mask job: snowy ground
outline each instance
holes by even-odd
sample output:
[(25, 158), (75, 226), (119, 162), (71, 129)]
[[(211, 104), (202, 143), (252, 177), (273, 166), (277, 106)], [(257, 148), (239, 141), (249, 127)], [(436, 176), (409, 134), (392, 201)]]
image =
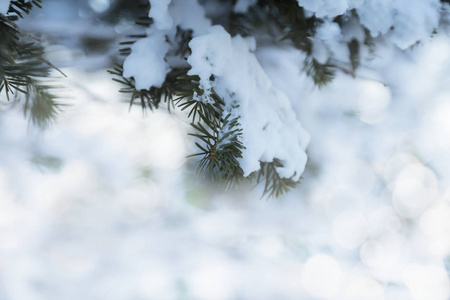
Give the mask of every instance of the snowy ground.
[[(88, 71), (83, 68), (65, 68), (68, 99), (57, 123), (43, 133), (27, 125), (19, 107), (0, 109), (0, 300), (31, 300), (228, 299), (445, 300), (450, 298), (450, 284), (447, 265), (450, 261), (450, 38), (440, 33), (430, 43), (413, 48), (406, 59), (391, 49), (384, 49), (379, 55), (391, 58), (377, 79), (388, 81), (390, 88), (375, 80), (339, 76), (324, 90), (311, 89), (307, 80), (293, 73), (277, 78), (277, 64), (288, 63), (280, 60), (269, 63), (273, 53), (284, 49), (266, 49), (257, 53), (274, 84), (281, 89), (289, 87), (289, 77), (304, 82), (288, 96), (304, 99), (296, 108), (302, 124), (313, 136), (308, 151), (310, 161), (299, 189), (280, 199), (260, 200), (261, 189), (245, 187), (225, 192), (219, 187), (195, 176), (184, 159), (193, 149), (185, 134), (189, 127), (182, 114), (157, 111), (143, 118), (139, 108), (128, 110), (106, 70)], [(374, 78), (368, 70), (366, 77)]]

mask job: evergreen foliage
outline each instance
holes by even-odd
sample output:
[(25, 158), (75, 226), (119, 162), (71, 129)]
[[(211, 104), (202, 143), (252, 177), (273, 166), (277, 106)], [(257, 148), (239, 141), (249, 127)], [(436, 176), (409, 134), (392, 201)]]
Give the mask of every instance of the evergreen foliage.
[(248, 12), (244, 14), (243, 13), (231, 14), (230, 19), (229, 30), (232, 35), (253, 36), (259, 36), (270, 37), (272, 43), (276, 43), (282, 41), (289, 41), (297, 48), (306, 54), (303, 69), (319, 88), (323, 87), (333, 79), (335, 71), (331, 63), (322, 64), (313, 58), (313, 48), (312, 39), (316, 32), (316, 28), (324, 21), (313, 16), (307, 17), (303, 8), (299, 6), (296, 0), (279, 1), (271, 0), (264, 1), (258, 1), (256, 5), (250, 7)]
[[(147, 108), (151, 110), (158, 108), (161, 102), (167, 103), (168, 109), (175, 106), (188, 111), (188, 116), (192, 121), (191, 125), (195, 132), (190, 134), (205, 144), (195, 143), (199, 152), (188, 157), (200, 156), (197, 172), (202, 173), (207, 172), (217, 179), (225, 180), (228, 186), (238, 182), (243, 173), (237, 159), (242, 157), (241, 151), (244, 146), (239, 138), (242, 130), (239, 126), (238, 118), (232, 118), (230, 112), (224, 119), (224, 102), (213, 90), (207, 93), (199, 88), (198, 76), (187, 76), (188, 69), (174, 69), (167, 75), (167, 79), (160, 88), (153, 87), (148, 90), (135, 90), (133, 79), (124, 78), (122, 67), (118, 66), (108, 72), (117, 77), (113, 80), (127, 86), (119, 91), (131, 94), (130, 107), (138, 99), (143, 110)], [(206, 96), (210, 101), (204, 102), (196, 100), (194, 95)]]
[(300, 184), (300, 181), (295, 181), (291, 178), (284, 178), (279, 175), (276, 168), (278, 167), (282, 167), (282, 163), (277, 158), (272, 162), (261, 162), (261, 170), (255, 175), (257, 184), (264, 181), (264, 189), (262, 197), (267, 196), (269, 198), (274, 196), (278, 197), (283, 194), (288, 192), (292, 188), (294, 188)]
[(312, 79), (317, 87), (321, 88), (330, 82), (331, 82), (334, 77), (333, 65), (328, 63), (326, 64), (321, 64), (315, 59), (311, 56), (307, 56), (304, 61), (304, 65), (303, 68), (307, 75), (312, 78)]
[(42, 128), (47, 127), (51, 121), (55, 119), (60, 108), (61, 104), (57, 102), (53, 90), (59, 87), (49, 80), (51, 71), (56, 69), (53, 65), (44, 58), (44, 48), (41, 42), (36, 38), (24, 32), (16, 25), (15, 21), (19, 18), (23, 18), (25, 14), (28, 14), (34, 6), (40, 7), (41, 1), (39, 0), (28, 1), (22, 0), (10, 1), (9, 9), (6, 15), (0, 15), (0, 39), (2, 42), (0, 45), (0, 90), (6, 97), (7, 101), (23, 101), (24, 114), (29, 117), (31, 123)]
[[(188, 111), (193, 133), (189, 134), (199, 140), (194, 144), (198, 147), (198, 152), (188, 157), (199, 157), (197, 172), (210, 175), (214, 179), (224, 181), (228, 187), (244, 179), (242, 170), (237, 159), (242, 158), (242, 150), (245, 146), (241, 140), (242, 130), (239, 126), (239, 117), (232, 117), (231, 113), (224, 115), (224, 102), (214, 91), (204, 91), (200, 88), (197, 76), (187, 76), (188, 68), (172, 68), (161, 87), (151, 87), (145, 90), (136, 90), (133, 77), (127, 78), (123, 76), (123, 67), (119, 65), (108, 71), (115, 77), (112, 79), (124, 85), (119, 91), (130, 95), (130, 107), (134, 104), (139, 104), (143, 110), (160, 108), (161, 102), (166, 103), (169, 110), (175, 107)], [(315, 28), (324, 21), (313, 16), (307, 16), (304, 10), (296, 0), (277, 1), (273, 0), (260, 0), (248, 10), (246, 14), (229, 12), (228, 16), (216, 19), (226, 19), (224, 26), (231, 35), (252, 36), (268, 40), (273, 43), (290, 43), (306, 54), (303, 66), (299, 66), (313, 81), (320, 88), (330, 82), (335, 74), (335, 67), (330, 60), (325, 64), (319, 63), (313, 56), (313, 50), (312, 39), (315, 34)], [(298, 185), (301, 181), (295, 181), (291, 178), (283, 178), (278, 174), (277, 169), (282, 166), (282, 162), (276, 158), (273, 162), (261, 162), (261, 169), (250, 176), (257, 184), (264, 182), (263, 196), (278, 197)], [(185, 58), (190, 55), (189, 43), (192, 38), (192, 30), (182, 30), (178, 26), (175, 40), (169, 42), (172, 46), (169, 55)], [(131, 53), (131, 45), (138, 39), (147, 36), (144, 34), (129, 35), (129, 40), (121, 43), (120, 55), (126, 56)], [(354, 71), (358, 65), (358, 41), (353, 41), (349, 46), (352, 62), (349, 68)], [(139, 26), (148, 27), (153, 25), (153, 20), (145, 15), (138, 18), (136, 22)], [(199, 101), (196, 95), (201, 97), (205, 95), (212, 101)], [(147, 13), (151, 8), (148, 4), (146, 8), (142, 7), (142, 11)]]
[[(282, 44), (299, 49), (304, 55), (304, 62), (298, 66), (299, 71), (305, 73), (319, 89), (332, 81), (338, 71), (357, 77), (356, 71), (361, 64), (361, 52), (373, 54), (375, 50), (375, 42), (369, 30), (359, 23), (359, 17), (354, 9), (334, 18), (321, 18), (303, 8), (297, 0), (258, 0), (253, 2), (244, 13), (235, 12), (232, 8), (238, 1), (230, 1), (230, 6), (211, 17), (212, 23), (222, 25), (231, 36), (253, 37), (262, 44)], [(169, 110), (175, 107), (188, 111), (193, 133), (189, 134), (199, 139), (195, 144), (199, 151), (189, 157), (199, 157), (198, 172), (210, 174), (213, 178), (225, 181), (230, 184), (238, 181), (243, 178), (243, 172), (238, 163), (245, 145), (242, 141), (242, 129), (236, 116), (231, 112), (224, 112), (224, 102), (214, 90), (202, 90), (197, 76), (188, 76), (189, 66), (172, 66), (161, 87), (151, 87), (145, 90), (137, 90), (133, 78), (123, 77), (123, 66), (118, 66), (109, 72), (115, 76), (114, 79), (125, 86), (119, 91), (130, 94), (130, 106), (138, 101), (143, 110), (159, 108), (161, 102), (166, 103)], [(363, 38), (354, 38), (339, 41), (348, 52), (348, 60), (338, 61), (331, 49), (327, 49), (328, 57), (317, 58), (314, 40), (320, 37), (318, 31), (320, 26), (332, 24), (343, 29), (347, 25), (360, 24)], [(271, 162), (260, 161), (261, 169), (250, 176), (258, 183), (264, 182), (264, 195), (277, 197), (299, 184), (298, 180), (281, 177), (277, 170), (283, 166), (283, 162), (276, 158)], [(177, 27), (175, 38), (166, 35), (166, 39), (171, 47), (165, 58), (185, 60), (192, 54), (189, 45), (194, 32)], [(137, 39), (146, 37), (146, 33), (129, 36), (130, 40), (121, 43), (120, 53), (125, 56), (130, 55), (132, 45)], [(154, 21), (147, 16), (152, 9), (146, 0), (147, 7), (141, 9), (145, 15), (137, 20), (137, 24), (146, 28), (154, 26)], [(214, 81), (213, 75), (210, 81)]]

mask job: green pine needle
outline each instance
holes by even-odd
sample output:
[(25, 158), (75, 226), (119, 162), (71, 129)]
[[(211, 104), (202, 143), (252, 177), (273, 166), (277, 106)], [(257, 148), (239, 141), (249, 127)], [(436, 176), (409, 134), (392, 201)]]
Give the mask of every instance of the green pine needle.
[(282, 178), (278, 173), (276, 169), (283, 166), (280, 160), (275, 159), (271, 162), (261, 162), (261, 168), (256, 174), (256, 180), (257, 184), (264, 181), (264, 189), (262, 197), (267, 196), (267, 198), (278, 197), (286, 193), (291, 189), (297, 187), (300, 183), (300, 181), (295, 181), (290, 178)]
[(0, 18), (0, 39), (2, 42), (0, 45), (0, 92), (6, 96), (7, 101), (14, 100), (24, 102), (24, 112), (25, 116), (29, 116), (30, 123), (42, 128), (46, 128), (55, 119), (60, 108), (61, 104), (56, 101), (56, 96), (52, 93), (54, 89), (59, 88), (59, 86), (43, 82), (43, 80), (51, 77), (51, 70), (59, 70), (50, 63), (44, 57), (44, 48), (37, 39), (21, 31), (20, 28), (13, 22), (18, 18), (29, 13), (33, 6), (41, 7), (41, 0), (28, 1), (18, 0), (16, 1), (11, 1), (7, 15)]
[(310, 55), (305, 58), (303, 68), (307, 75), (312, 78), (315, 84), (320, 89), (333, 80), (335, 76), (335, 72), (332, 65), (327, 63), (328, 64), (321, 64)]

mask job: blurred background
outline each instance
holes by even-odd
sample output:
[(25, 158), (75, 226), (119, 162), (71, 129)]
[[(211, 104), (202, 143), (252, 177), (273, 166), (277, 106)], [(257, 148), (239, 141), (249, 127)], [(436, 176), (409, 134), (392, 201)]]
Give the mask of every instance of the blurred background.
[[(95, 0), (45, 0), (42, 9), (36, 9), (18, 25), (47, 42), (48, 59), (66, 74), (60, 81), (64, 86), (60, 101), (65, 104), (56, 123), (44, 131), (29, 125), (20, 108), (4, 102), (0, 107), (0, 300), (46, 300), (249, 299), (450, 300), (449, 262), (450, 236), (450, 37), (443, 33), (436, 34), (432, 41), (403, 52), (387, 46), (379, 49), (373, 63), (390, 83), (340, 74), (325, 88), (318, 90), (297, 70), (289, 70), (299, 89), (290, 91), (305, 100), (294, 104), (302, 124), (311, 134), (308, 165), (300, 187), (279, 199), (259, 199), (263, 188), (244, 185), (227, 191), (221, 186), (195, 174), (195, 169), (185, 157), (195, 151), (188, 136), (189, 124), (183, 113), (161, 109), (144, 115), (138, 106), (131, 108), (107, 70), (122, 60), (118, 55), (119, 44), (127, 34), (136, 33), (133, 20), (139, 12), (133, 1)], [(266, 49), (256, 53), (270, 78), (272, 67), (287, 64), (288, 60), (268, 61), (268, 51), (286, 51), (282, 49)], [(282, 89), (284, 83), (272, 76), (273, 83)]]

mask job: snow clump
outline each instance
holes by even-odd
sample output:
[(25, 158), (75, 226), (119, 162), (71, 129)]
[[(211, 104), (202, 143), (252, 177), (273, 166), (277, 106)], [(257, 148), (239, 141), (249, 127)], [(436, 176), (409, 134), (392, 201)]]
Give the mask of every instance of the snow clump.
[(136, 89), (149, 89), (152, 87), (160, 87), (164, 81), (167, 74), (171, 68), (167, 61), (167, 55), (170, 47), (166, 39), (173, 40), (176, 33), (176, 27), (178, 26), (186, 30), (193, 30), (193, 36), (205, 33), (207, 28), (211, 26), (211, 21), (204, 16), (205, 13), (203, 7), (195, 0), (150, 0), (151, 9), (148, 16), (154, 20), (154, 27), (149, 28), (146, 32), (147, 37), (137, 40), (131, 47), (131, 53), (125, 60), (123, 65), (124, 69), (123, 76), (129, 78), (134, 77)]
[[(193, 37), (189, 45), (192, 53), (184, 64), (192, 67), (188, 74), (200, 76), (200, 86), (205, 93), (193, 97), (199, 101), (208, 102), (208, 96), (212, 89), (224, 100), (225, 105), (223, 115), (224, 119), (230, 113), (232, 119), (239, 117), (239, 122), (243, 131), (241, 139), (245, 147), (239, 162), (245, 177), (259, 170), (261, 162), (271, 162), (276, 158), (284, 165), (277, 170), (280, 176), (298, 181), (305, 168), (307, 157), (305, 151), (310, 137), (298, 120), (286, 94), (274, 87), (255, 56), (256, 42), (254, 38), (232, 37), (220, 26), (211, 26), (211, 20), (205, 17), (204, 8), (195, 0), (167, 0), (161, 1), (149, 0), (151, 5), (149, 16), (154, 19), (154, 26), (147, 30), (147, 37), (139, 40), (131, 46), (131, 54), (124, 60), (124, 77), (134, 77), (136, 89), (148, 89), (162, 85), (168, 72), (175, 66), (171, 60), (168, 41), (175, 39), (177, 25), (185, 30), (192, 29)], [(245, 11), (255, 1), (239, 1), (236, 10)], [(213, 74), (214, 80), (210, 80)]]
[[(298, 181), (303, 172), (307, 161), (305, 150), (309, 140), (309, 135), (298, 121), (287, 96), (280, 90), (274, 87), (253, 53), (256, 47), (255, 38), (244, 38), (238, 35), (232, 38), (220, 25), (210, 28), (208, 34), (194, 38), (189, 45), (193, 52), (187, 61), (192, 67), (188, 74), (199, 76), (202, 89), (207, 90), (213, 88), (218, 95), (224, 99), (225, 105), (224, 117), (231, 112), (233, 117), (241, 116), (239, 121), (243, 130), (243, 142), (245, 146), (240, 164), (245, 177), (260, 169), (260, 162), (271, 162), (277, 157), (284, 165), (277, 170), (280, 176)], [(215, 80), (210, 80), (212, 74)]]
[(420, 41), (425, 41), (429, 39), (434, 29), (438, 27), (439, 23), (441, 5), (439, 0), (419, 0), (415, 1), (403, 0), (320, 0), (316, 1), (304, 0), (298, 0), (299, 5), (311, 12), (318, 18), (333, 18), (355, 8), (359, 17), (361, 24), (365, 26), (373, 37), (386, 34), (392, 31), (389, 37), (390, 41), (401, 49), (405, 49)]
[(169, 48), (169, 47), (162, 32), (158, 31), (154, 31), (145, 38), (140, 39), (133, 44), (131, 53), (124, 62), (124, 70), (123, 75), (126, 77), (133, 77), (135, 80), (135, 86), (137, 90), (145, 89), (149, 89), (153, 86), (156, 87), (160, 87), (164, 81), (167, 73), (169, 72), (169, 66), (165, 61), (165, 57)]

